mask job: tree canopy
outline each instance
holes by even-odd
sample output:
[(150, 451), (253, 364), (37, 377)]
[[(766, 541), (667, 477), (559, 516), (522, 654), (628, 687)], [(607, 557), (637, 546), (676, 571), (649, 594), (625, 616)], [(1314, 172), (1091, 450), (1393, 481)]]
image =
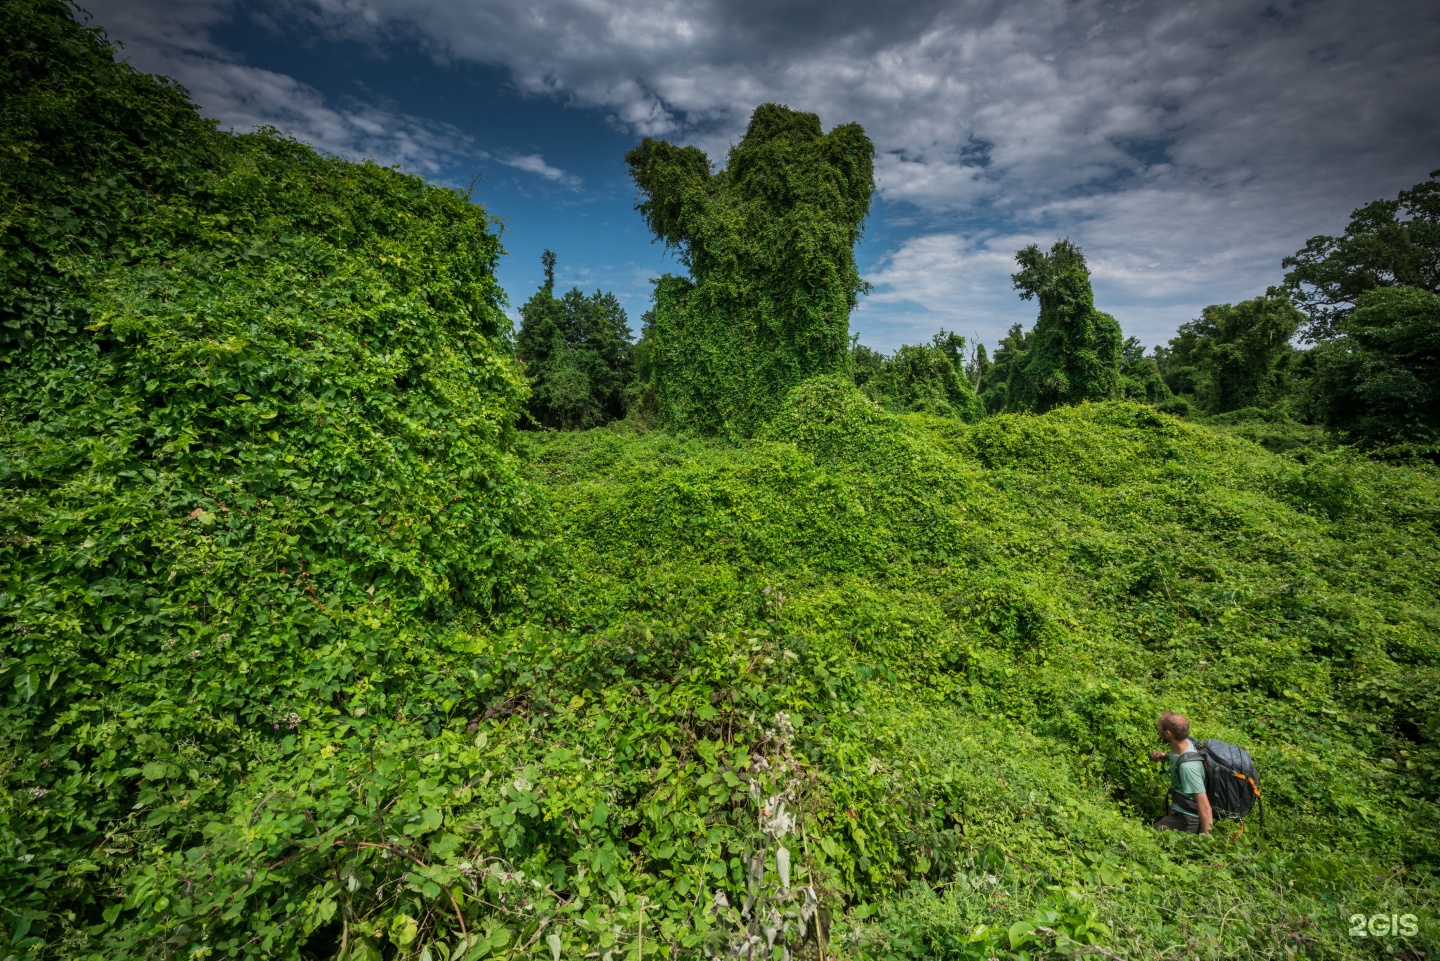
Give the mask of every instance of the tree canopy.
[(670, 425), (708, 432), (751, 434), (775, 409), (788, 389), (813, 375), (845, 371), (848, 358), (850, 313), (864, 287), (853, 258), (873, 189), (872, 144), (857, 124), (845, 124), (823, 134), (817, 115), (765, 103), (755, 110), (743, 139), (731, 149), (726, 168), (714, 173), (704, 152), (647, 138), (625, 156), (643, 199), (637, 206), (657, 238), (676, 251), (689, 270), (688, 278), (668, 276), (656, 281), (651, 351), (659, 416)]
[(942, 329), (932, 339), (931, 344), (901, 346), (891, 357), (885, 357), (858, 345), (855, 352), (855, 379), (866, 395), (888, 409), (898, 412), (922, 412), (944, 417), (955, 417), (968, 422), (978, 422), (984, 411), (965, 372), (965, 338)]
[(1322, 423), (1353, 438), (1371, 443), (1418, 442), (1433, 445), (1440, 441), (1440, 295), (1415, 287), (1376, 287), (1358, 296), (1355, 309), (1342, 316), (1335, 325), (1339, 335), (1314, 349), (1314, 374), (1307, 393), (1312, 409)]
[(1023, 300), (1038, 299), (1040, 309), (1036, 324), (1027, 337), (1023, 356), (1008, 361), (1005, 409), (1044, 411), (1060, 405), (1115, 398), (1120, 395), (1122, 332), (1116, 319), (1095, 309), (1088, 267), (1080, 248), (1067, 240), (1060, 240), (1047, 253), (1034, 243), (1016, 253), (1019, 269), (1011, 279)]
[(1363, 294), (1377, 287), (1405, 286), (1440, 294), (1440, 170), (1435, 170), (1427, 180), (1399, 193), (1395, 199), (1374, 201), (1353, 212), (1345, 233), (1337, 237), (1322, 235), (1311, 238), (1301, 250), (1281, 263), (1288, 269), (1283, 284), (1296, 305), (1309, 317), (1302, 334), (1311, 343), (1340, 335), (1340, 320), (1357, 307)]
[(1282, 372), (1294, 351), (1290, 342), (1304, 318), (1283, 294), (1273, 293), (1236, 304), (1207, 305), (1199, 317), (1181, 326), (1164, 354), (1167, 380), (1176, 392), (1191, 394), (1202, 409), (1211, 415), (1250, 407), (1267, 407), (1278, 401), (1285, 391)]
[(541, 426), (559, 429), (582, 429), (601, 425), (625, 415), (624, 393), (631, 375), (633, 346), (625, 312), (612, 292), (585, 294), (576, 286), (557, 299), (554, 295), (555, 254), (547, 249), (541, 257), (545, 268), (545, 281), (521, 309), (521, 323), (515, 347), (533, 387), (527, 407), (533, 420)]

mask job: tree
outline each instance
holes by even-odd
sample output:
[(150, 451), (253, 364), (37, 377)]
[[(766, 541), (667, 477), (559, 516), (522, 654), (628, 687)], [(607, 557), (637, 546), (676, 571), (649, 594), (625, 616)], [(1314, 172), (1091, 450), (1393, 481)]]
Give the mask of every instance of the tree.
[(881, 352), (859, 343), (858, 336), (852, 337), (851, 360), (851, 367), (852, 377), (857, 387), (863, 388), (883, 367), (886, 361), (885, 355)]
[(941, 329), (928, 345), (902, 345), (892, 357), (882, 359), (862, 386), (864, 392), (881, 405), (898, 412), (922, 412), (974, 422), (984, 414), (984, 407), (975, 396), (971, 384), (964, 371), (965, 338)]
[(1119, 397), (1122, 332), (1116, 319), (1095, 309), (1088, 268), (1079, 248), (1066, 239), (1056, 242), (1047, 254), (1033, 243), (1015, 255), (1020, 270), (1011, 277), (1023, 300), (1038, 299), (1041, 311), (1029, 338), (1024, 360), (1011, 367), (1006, 408), (1044, 411), (1060, 405)]
[(624, 391), (630, 376), (633, 346), (625, 312), (612, 292), (585, 295), (577, 286), (558, 298), (554, 297), (555, 254), (547, 249), (542, 256), (546, 280), (521, 309), (522, 321), (516, 344), (533, 389), (528, 407), (532, 419), (541, 426), (559, 429), (580, 429), (598, 426), (625, 414)]
[(1162, 376), (1155, 356), (1147, 356), (1146, 349), (1136, 337), (1130, 337), (1123, 342), (1121, 352), (1121, 394), (1126, 398), (1154, 405), (1162, 404), (1171, 399), (1173, 395)]
[(1379, 287), (1359, 295), (1355, 308), (1337, 321), (1338, 336), (1314, 349), (1315, 372), (1309, 387), (1310, 408), (1324, 424), (1364, 443), (1415, 441), (1433, 444), (1440, 440), (1440, 295), (1414, 287)]
[(1006, 410), (1009, 406), (1010, 382), (1012, 374), (1022, 366), (1029, 344), (1029, 337), (1020, 324), (1015, 324), (1000, 341), (987, 370), (987, 377), (979, 396), (987, 412), (996, 413)]
[(873, 189), (872, 146), (860, 126), (848, 123), (823, 134), (817, 116), (766, 103), (757, 108), (741, 141), (731, 149), (726, 168), (712, 175), (709, 158), (701, 151), (647, 138), (625, 156), (643, 199), (637, 206), (656, 237), (678, 253), (690, 276), (665, 276), (656, 281), (653, 357), (657, 405), (661, 418), (670, 425), (709, 432), (750, 434), (776, 409), (787, 389), (814, 375), (846, 371), (850, 344), (848, 317), (864, 287), (853, 258)]
[(990, 366), (990, 362), (987, 350), (984, 344), (977, 341), (970, 357), (965, 366), (965, 374), (970, 381), (973, 389), (978, 395)]
[(1266, 407), (1275, 404), (1286, 391), (1282, 374), (1287, 360), (1294, 350), (1290, 342), (1304, 318), (1285, 295), (1273, 292), (1238, 304), (1209, 305), (1202, 310), (1201, 317), (1181, 326), (1167, 353), (1167, 378), (1176, 392), (1188, 391), (1208, 414), (1217, 414), (1248, 407)]
[(1440, 169), (1425, 181), (1399, 193), (1395, 200), (1375, 201), (1353, 212), (1345, 233), (1339, 237), (1321, 235), (1311, 238), (1302, 250), (1281, 262), (1288, 270), (1284, 279), (1284, 289), (1308, 318), (1302, 337), (1312, 343), (1341, 335), (1341, 320), (1356, 308), (1363, 294), (1378, 287), (1406, 286), (1440, 294)]

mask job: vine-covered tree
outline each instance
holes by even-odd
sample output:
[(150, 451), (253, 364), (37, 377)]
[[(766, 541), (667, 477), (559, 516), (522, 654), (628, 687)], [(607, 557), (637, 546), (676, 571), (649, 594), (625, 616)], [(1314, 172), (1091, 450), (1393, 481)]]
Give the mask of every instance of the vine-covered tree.
[(965, 338), (941, 329), (926, 345), (903, 345), (890, 357), (881, 359), (863, 383), (862, 389), (872, 400), (895, 412), (923, 412), (945, 417), (956, 417), (969, 422), (978, 421), (985, 411), (965, 373)]
[(1116, 319), (1095, 309), (1089, 271), (1081, 250), (1067, 239), (1056, 242), (1048, 253), (1033, 244), (1016, 253), (1019, 269), (1011, 278), (1023, 300), (1039, 299), (1040, 314), (1030, 336), (1023, 361), (1011, 367), (1007, 408), (1044, 411), (1060, 405), (1116, 398), (1120, 393), (1122, 332)]
[(542, 285), (521, 309), (521, 324), (516, 343), (517, 354), (524, 361), (532, 390), (528, 406), (532, 419), (541, 426), (558, 429), (580, 429), (598, 426), (625, 415), (624, 391), (630, 376), (633, 346), (625, 312), (612, 292), (585, 294), (576, 286), (559, 298), (554, 297), (555, 254), (547, 249), (542, 256), (546, 277)]
[(1405, 441), (1433, 444), (1440, 442), (1440, 295), (1415, 287), (1374, 288), (1358, 297), (1356, 307), (1336, 322), (1338, 336), (1313, 349), (1314, 375), (1309, 385), (1310, 408), (1318, 420), (1356, 440), (1370, 444)]
[(1356, 307), (1364, 293), (1378, 287), (1412, 287), (1440, 295), (1440, 170), (1436, 170), (1423, 182), (1399, 193), (1396, 199), (1375, 201), (1353, 212), (1345, 233), (1338, 237), (1321, 235), (1310, 239), (1302, 250), (1282, 262), (1288, 269), (1283, 286), (1298, 307), (1309, 317), (1302, 336), (1311, 343), (1341, 335), (1340, 321)]
[(1029, 345), (1029, 337), (1021, 324), (1014, 324), (1005, 337), (1000, 340), (993, 358), (989, 362), (979, 395), (985, 410), (990, 413), (1002, 412), (1009, 407), (1010, 384), (1011, 376), (1023, 363)]
[(850, 344), (848, 317), (864, 287), (853, 254), (874, 187), (871, 142), (858, 124), (842, 125), (825, 134), (816, 115), (768, 103), (757, 108), (741, 141), (730, 150), (727, 168), (714, 174), (704, 152), (648, 138), (625, 156), (644, 199), (637, 205), (655, 236), (677, 252), (690, 277), (665, 276), (656, 282), (652, 349), (658, 413), (670, 425), (710, 432), (749, 435), (772, 413), (787, 390), (812, 375), (846, 371)]
[(1283, 294), (1272, 293), (1233, 305), (1209, 305), (1202, 310), (1201, 317), (1182, 325), (1164, 355), (1167, 380), (1177, 393), (1190, 393), (1202, 410), (1213, 415), (1248, 407), (1267, 407), (1277, 402), (1285, 392), (1284, 371), (1295, 349), (1289, 344), (1304, 318)]
[(1121, 349), (1121, 395), (1126, 398), (1158, 406), (1171, 400), (1173, 395), (1162, 376), (1155, 356), (1147, 355), (1146, 348), (1136, 337), (1125, 339)]

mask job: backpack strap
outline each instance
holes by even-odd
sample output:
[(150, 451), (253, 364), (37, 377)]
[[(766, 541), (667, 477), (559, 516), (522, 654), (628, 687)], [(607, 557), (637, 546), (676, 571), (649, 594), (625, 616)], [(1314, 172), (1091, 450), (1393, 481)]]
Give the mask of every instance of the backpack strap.
[[(1191, 816), (1198, 817), (1199, 813), (1198, 804), (1191, 798), (1169, 788), (1168, 793), (1173, 803), (1178, 806)], [(1195, 742), (1191, 741), (1192, 749), (1172, 757), (1173, 763), (1177, 766), (1192, 762), (1198, 762), (1205, 766), (1205, 759), (1203, 753), (1194, 747)]]

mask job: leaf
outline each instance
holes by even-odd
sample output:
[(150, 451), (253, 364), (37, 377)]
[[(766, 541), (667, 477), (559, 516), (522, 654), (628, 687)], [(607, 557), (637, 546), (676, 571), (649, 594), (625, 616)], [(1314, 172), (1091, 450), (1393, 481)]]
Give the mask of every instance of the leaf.
[(418, 922), (407, 914), (402, 913), (395, 916), (392, 920), (389, 927), (390, 938), (401, 948), (406, 947), (413, 942), (418, 934)]

